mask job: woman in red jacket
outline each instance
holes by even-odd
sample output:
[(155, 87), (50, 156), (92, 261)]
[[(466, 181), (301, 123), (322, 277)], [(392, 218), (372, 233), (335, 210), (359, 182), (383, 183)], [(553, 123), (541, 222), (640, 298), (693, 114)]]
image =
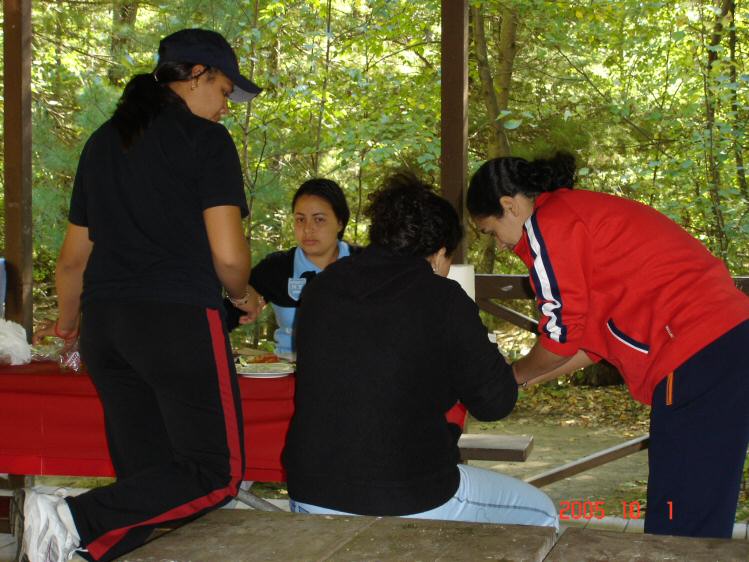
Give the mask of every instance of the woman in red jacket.
[(603, 359), (618, 367), (634, 398), (652, 406), (646, 533), (730, 538), (749, 435), (749, 374), (743, 352), (749, 345), (749, 298), (736, 288), (724, 264), (709, 253), (703, 245), (670, 219), (643, 204), (606, 194), (572, 189), (575, 171), (574, 156), (560, 152), (553, 159), (529, 161), (519, 158), (497, 158), (484, 163), (472, 177), (467, 195), (467, 207), (480, 231), (494, 236), (500, 247), (515, 252), (528, 267), (540, 312), (538, 340), (529, 353), (512, 365), (517, 382), (522, 385), (548, 380)]

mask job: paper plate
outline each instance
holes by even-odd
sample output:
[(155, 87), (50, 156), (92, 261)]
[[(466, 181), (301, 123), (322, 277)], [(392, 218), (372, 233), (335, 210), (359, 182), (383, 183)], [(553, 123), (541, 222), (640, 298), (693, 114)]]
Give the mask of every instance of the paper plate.
[(237, 373), (242, 376), (260, 378), (272, 378), (283, 377), (288, 375), (294, 373), (294, 366), (289, 363), (277, 362), (279, 363), (259, 363), (236, 366)]

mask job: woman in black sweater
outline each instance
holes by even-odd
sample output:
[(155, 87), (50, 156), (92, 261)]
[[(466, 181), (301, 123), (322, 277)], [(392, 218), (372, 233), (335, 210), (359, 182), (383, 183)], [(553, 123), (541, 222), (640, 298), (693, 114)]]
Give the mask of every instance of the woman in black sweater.
[(371, 245), (360, 254), (332, 264), (305, 288), (297, 324), (298, 351), (296, 407), (284, 453), (292, 511), (312, 513), (408, 516), (420, 518), (558, 526), (554, 503), (535, 487), (498, 473), (459, 464), (459, 427), (447, 422), (444, 415), (459, 399), (478, 420), (501, 419), (511, 412), (517, 397), (517, 387), (511, 371), (481, 323), (477, 307), (456, 282), (447, 279), (452, 253), (463, 235), (458, 216), (450, 204), (409, 173), (390, 177), (384, 188), (375, 194), (369, 208)]

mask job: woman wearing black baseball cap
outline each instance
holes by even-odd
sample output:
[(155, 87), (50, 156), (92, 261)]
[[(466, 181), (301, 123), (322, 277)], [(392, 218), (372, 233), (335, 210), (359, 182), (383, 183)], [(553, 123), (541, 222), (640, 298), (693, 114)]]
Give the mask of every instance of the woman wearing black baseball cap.
[(28, 490), (26, 495), (23, 548), (31, 562), (64, 561), (76, 550), (88, 560), (111, 560), (142, 544), (157, 525), (190, 519), (222, 505), (235, 496), (244, 468), (241, 404), (221, 305), (222, 287), (234, 305), (250, 314), (248, 279), (251, 265), (241, 219), (248, 214), (238, 153), (228, 131), (217, 122), (227, 110), (227, 100), (248, 101), (261, 89), (240, 74), (236, 55), (221, 34), (201, 29), (186, 29), (170, 35), (161, 41), (158, 65), (152, 73), (137, 75), (128, 83), (112, 117), (91, 135), (81, 154), (71, 199), (69, 223), (56, 270), (59, 313), (57, 321), (38, 330), (34, 337), (57, 336), (71, 346), (80, 335), (80, 350), (103, 404), (111, 459), (118, 478), (117, 483), (68, 498)]

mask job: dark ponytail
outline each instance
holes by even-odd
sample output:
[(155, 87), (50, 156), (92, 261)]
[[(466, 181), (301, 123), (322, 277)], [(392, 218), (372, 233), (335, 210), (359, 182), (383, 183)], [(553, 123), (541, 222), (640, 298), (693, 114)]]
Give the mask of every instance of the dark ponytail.
[(529, 161), (522, 158), (512, 157), (496, 158), (483, 163), (471, 178), (466, 199), (467, 209), (473, 217), (502, 216), (503, 212), (499, 199), (503, 196), (514, 196), (519, 193), (532, 198), (544, 192), (549, 192), (562, 188), (573, 188), (575, 172), (575, 157), (567, 152), (559, 151), (552, 158)]
[(171, 82), (191, 79), (194, 64), (166, 62), (158, 66), (153, 73), (136, 75), (126, 85), (112, 118), (113, 124), (117, 130), (124, 148), (128, 149), (141, 135), (166, 106), (175, 103), (184, 105), (184, 101), (167, 85)]

